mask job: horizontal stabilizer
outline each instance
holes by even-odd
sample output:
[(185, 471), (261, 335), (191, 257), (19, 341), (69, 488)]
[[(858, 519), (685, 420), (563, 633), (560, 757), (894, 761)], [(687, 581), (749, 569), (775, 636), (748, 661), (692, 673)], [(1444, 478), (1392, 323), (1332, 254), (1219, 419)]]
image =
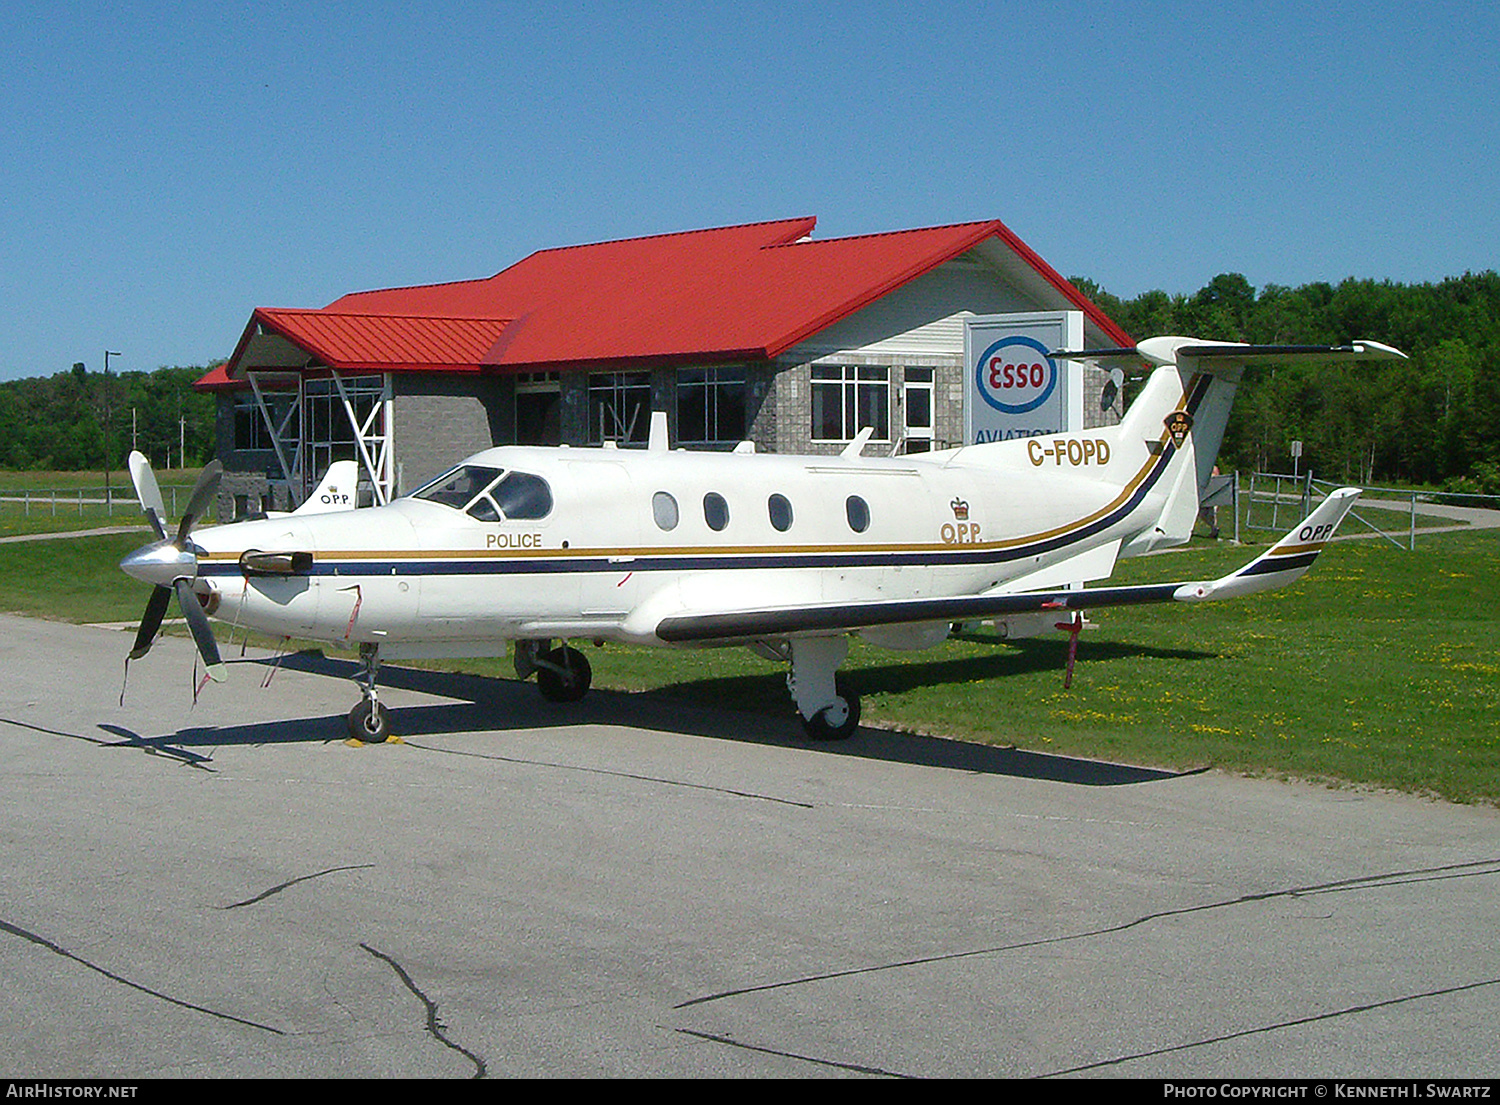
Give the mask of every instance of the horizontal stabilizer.
[(1406, 355), (1393, 347), (1369, 340), (1360, 340), (1337, 346), (1303, 345), (1257, 345), (1221, 342), (1208, 342), (1192, 338), (1164, 336), (1145, 340), (1136, 347), (1054, 351), (1048, 355), (1055, 359), (1090, 361), (1103, 364), (1139, 364), (1146, 362), (1155, 365), (1178, 364), (1189, 361), (1225, 361), (1239, 365), (1262, 362), (1286, 363), (1302, 361), (1406, 359)]

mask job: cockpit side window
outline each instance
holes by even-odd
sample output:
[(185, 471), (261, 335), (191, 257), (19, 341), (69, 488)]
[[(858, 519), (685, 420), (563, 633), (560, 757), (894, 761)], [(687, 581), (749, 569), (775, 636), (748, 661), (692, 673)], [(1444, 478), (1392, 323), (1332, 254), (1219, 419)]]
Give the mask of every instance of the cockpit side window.
[(441, 476), (413, 493), (413, 497), (439, 503), (462, 511), (474, 498), (500, 476), (502, 470), (476, 465), (462, 465)]
[(512, 471), (507, 473), (491, 491), (490, 496), (507, 519), (542, 519), (552, 511), (553, 499), (548, 482), (540, 476), (522, 472)]
[(488, 495), (480, 495), (469, 508), (466, 513), (478, 520), (485, 522), (499, 522), (503, 520), (500, 513)]

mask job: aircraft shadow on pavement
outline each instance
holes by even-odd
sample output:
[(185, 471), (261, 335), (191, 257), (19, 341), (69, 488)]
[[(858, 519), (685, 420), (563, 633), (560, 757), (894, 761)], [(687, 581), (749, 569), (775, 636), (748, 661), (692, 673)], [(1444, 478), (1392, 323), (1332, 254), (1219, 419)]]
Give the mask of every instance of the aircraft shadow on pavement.
[[(509, 679), (383, 665), (380, 674), (381, 688), (423, 693), (451, 700), (440, 704), (392, 705), (393, 729), (402, 737), (445, 737), (463, 733), (537, 729), (582, 725), (628, 726), (743, 743), (799, 747), (812, 752), (905, 764), (1095, 786), (1114, 786), (1176, 778), (1196, 772), (1176, 772), (967, 742), (903, 731), (863, 727), (847, 742), (813, 742), (806, 739), (797, 718), (715, 708), (665, 691), (633, 693), (595, 689), (581, 703), (559, 704), (546, 701), (533, 686)], [(346, 739), (345, 718), (337, 714), (230, 726), (185, 728), (150, 742), (180, 749), (321, 742)], [(982, 657), (924, 665), (902, 664), (851, 672), (860, 690), (894, 689), (962, 679), (994, 674), (993, 665)], [(283, 656), (278, 663), (289, 670), (347, 680), (358, 671), (354, 661), (330, 658), (314, 650)], [(689, 686), (749, 684), (736, 690), (762, 689), (778, 703), (785, 694), (779, 674), (707, 680)], [(1055, 648), (1024, 661), (1029, 666), (1056, 667)], [(238, 662), (269, 667), (271, 659)], [(941, 671), (911, 674), (915, 669), (935, 667)]]

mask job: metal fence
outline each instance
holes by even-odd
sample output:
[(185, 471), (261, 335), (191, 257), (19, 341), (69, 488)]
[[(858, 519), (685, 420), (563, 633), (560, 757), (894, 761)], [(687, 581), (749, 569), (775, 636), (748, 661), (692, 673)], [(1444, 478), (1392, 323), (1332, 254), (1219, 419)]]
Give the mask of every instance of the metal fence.
[[(113, 518), (117, 516), (123, 521), (139, 520), (143, 512), (132, 487), (113, 487), (106, 488), (40, 489), (0, 490), (0, 513), (12, 516), (76, 516), (86, 518)], [(160, 488), (170, 518), (180, 515), (179, 500), (185, 504), (191, 491), (191, 486), (168, 485)]]
[[(1500, 496), (1475, 495), (1372, 486), (1362, 488), (1362, 497), (1349, 515), (1351, 520), (1399, 548), (1415, 551), (1419, 514), (1441, 514), (1445, 507), (1469, 507), (1493, 510), (1500, 509)], [(1312, 472), (1294, 475), (1258, 472), (1251, 474), (1246, 498), (1244, 524), (1247, 529), (1282, 531), (1311, 512), (1314, 506), (1331, 492), (1345, 485), (1315, 478)], [(1393, 515), (1406, 521), (1404, 526), (1387, 520)], [(1419, 503), (1435, 508), (1425, 512), (1419, 509)], [(1378, 521), (1371, 517), (1373, 511), (1385, 516)]]

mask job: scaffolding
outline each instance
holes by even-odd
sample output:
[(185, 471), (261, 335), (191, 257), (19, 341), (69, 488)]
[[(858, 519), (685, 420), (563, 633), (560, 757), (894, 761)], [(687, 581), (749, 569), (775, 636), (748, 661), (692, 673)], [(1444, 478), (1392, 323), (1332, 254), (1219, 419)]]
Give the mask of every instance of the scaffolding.
[[(334, 460), (353, 459), (360, 465), (360, 491), (368, 490), (373, 505), (386, 505), (395, 495), (395, 470), (392, 443), (392, 383), (390, 374), (342, 374), (331, 370), (327, 376), (292, 375), (283, 370), (251, 370), (246, 372), (261, 419), (295, 505), (305, 499)], [(295, 378), (295, 391), (285, 385)]]

